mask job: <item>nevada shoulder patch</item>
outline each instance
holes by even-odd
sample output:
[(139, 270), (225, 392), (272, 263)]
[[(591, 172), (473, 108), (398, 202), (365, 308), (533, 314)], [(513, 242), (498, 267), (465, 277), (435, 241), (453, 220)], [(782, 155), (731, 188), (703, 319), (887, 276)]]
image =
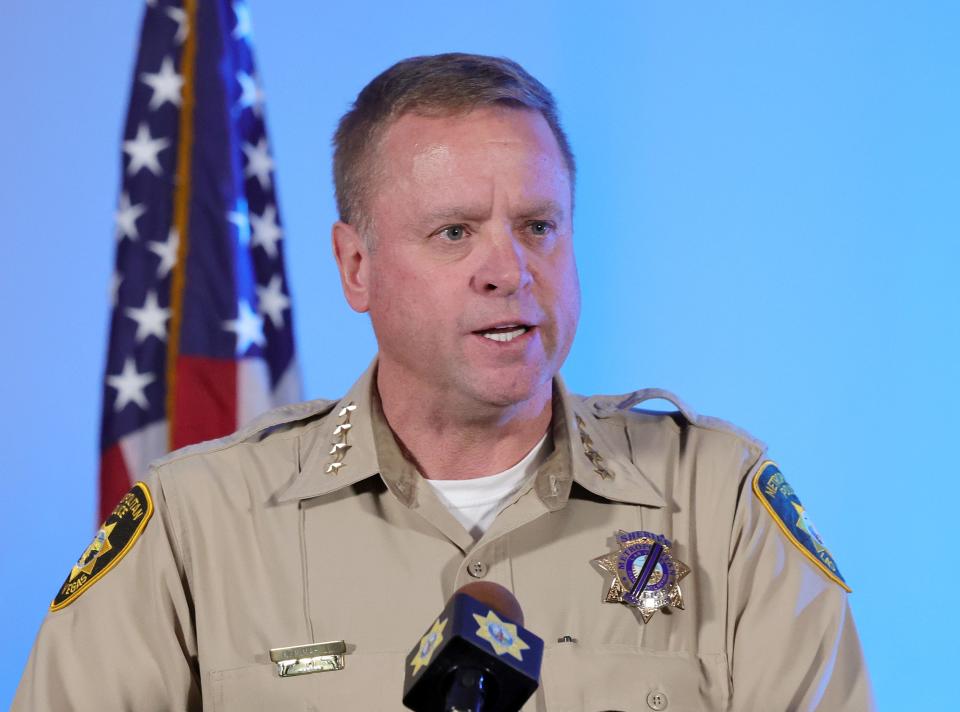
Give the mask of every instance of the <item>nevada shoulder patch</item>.
[(789, 540), (806, 556), (831, 579), (847, 591), (851, 591), (840, 572), (833, 557), (827, 548), (792, 487), (787, 482), (776, 464), (771, 461), (765, 461), (759, 468), (753, 480), (753, 491)]
[(50, 606), (50, 612), (64, 608), (74, 601), (115, 566), (133, 546), (144, 530), (153, 512), (153, 504), (149, 490), (143, 482), (137, 482), (123, 498), (103, 524), (88, 547), (74, 565)]

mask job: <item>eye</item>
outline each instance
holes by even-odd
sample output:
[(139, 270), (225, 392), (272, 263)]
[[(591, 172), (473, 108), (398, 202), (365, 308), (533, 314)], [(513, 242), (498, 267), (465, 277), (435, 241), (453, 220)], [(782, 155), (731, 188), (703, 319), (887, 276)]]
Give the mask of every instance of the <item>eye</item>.
[(554, 226), (550, 222), (542, 220), (537, 220), (529, 223), (528, 226), (532, 234), (536, 236), (547, 236)]
[(448, 226), (440, 230), (437, 234), (452, 242), (457, 242), (463, 239), (466, 235), (466, 227), (461, 224)]

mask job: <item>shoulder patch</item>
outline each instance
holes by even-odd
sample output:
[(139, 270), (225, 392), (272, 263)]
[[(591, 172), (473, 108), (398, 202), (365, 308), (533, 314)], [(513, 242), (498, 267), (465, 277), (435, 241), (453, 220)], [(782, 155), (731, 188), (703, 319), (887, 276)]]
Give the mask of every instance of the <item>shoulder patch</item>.
[(762, 463), (753, 480), (753, 491), (789, 540), (831, 579), (847, 591), (851, 592), (833, 558), (806, 512), (794, 490), (787, 482), (775, 463), (769, 460)]
[(144, 530), (153, 512), (153, 502), (148, 488), (143, 482), (137, 482), (123, 498), (95, 535), (93, 540), (74, 565), (50, 606), (50, 611), (56, 611), (66, 607), (114, 567), (132, 547)]

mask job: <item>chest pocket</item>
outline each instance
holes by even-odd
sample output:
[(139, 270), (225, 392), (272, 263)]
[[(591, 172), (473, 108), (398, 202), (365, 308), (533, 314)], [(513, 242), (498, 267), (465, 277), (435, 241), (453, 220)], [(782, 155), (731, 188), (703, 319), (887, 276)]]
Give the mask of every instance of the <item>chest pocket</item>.
[(346, 656), (343, 670), (323, 672), (280, 678), (275, 663), (262, 663), (209, 673), (210, 690), (204, 690), (205, 708), (209, 706), (214, 710), (236, 712), (271, 710), (311, 711), (332, 710), (406, 710), (401, 703), (404, 668), (404, 655), (397, 653), (351, 653)]
[(560, 645), (546, 649), (541, 678), (545, 708), (551, 712), (647, 712), (662, 710), (677, 712), (716, 710), (726, 709), (728, 700), (725, 676), (726, 664), (719, 655), (700, 658), (679, 653), (661, 653), (611, 648), (587, 649), (574, 645)]

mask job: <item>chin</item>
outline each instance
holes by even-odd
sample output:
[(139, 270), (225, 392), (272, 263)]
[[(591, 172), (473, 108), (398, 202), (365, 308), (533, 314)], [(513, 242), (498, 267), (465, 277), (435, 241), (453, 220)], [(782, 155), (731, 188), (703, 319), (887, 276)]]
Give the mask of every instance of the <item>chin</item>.
[(504, 374), (500, 374), (487, 378), (478, 379), (471, 384), (471, 389), (480, 401), (496, 407), (506, 407), (519, 404), (530, 400), (538, 396), (546, 383), (548, 396), (552, 377), (541, 373), (526, 373), (511, 377)]

